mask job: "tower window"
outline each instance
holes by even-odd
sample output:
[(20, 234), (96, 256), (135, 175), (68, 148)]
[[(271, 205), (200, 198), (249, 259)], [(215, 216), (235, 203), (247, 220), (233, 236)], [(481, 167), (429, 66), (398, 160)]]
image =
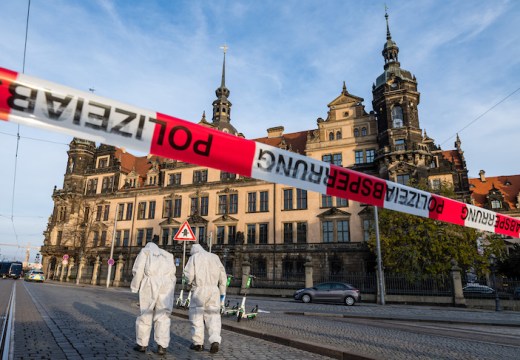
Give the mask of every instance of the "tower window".
[(359, 137), (360, 133), (358, 128), (355, 128), (354, 131), (354, 137)]
[(395, 150), (405, 150), (405, 140), (403, 139), (396, 139), (395, 142)]
[(396, 178), (396, 182), (400, 184), (407, 185), (410, 179), (410, 178), (409, 174), (398, 174)]
[(336, 134), (336, 139), (338, 140), (342, 138), (342, 136), (341, 131), (337, 131)]
[(365, 127), (364, 126), (361, 130), (361, 136), (367, 136), (367, 128)]
[(395, 128), (399, 128), (403, 127), (403, 112), (401, 107), (399, 106), (394, 106), (392, 109), (392, 115), (393, 127)]
[(329, 140), (334, 140), (334, 133), (332, 132), (330, 133), (329, 134)]

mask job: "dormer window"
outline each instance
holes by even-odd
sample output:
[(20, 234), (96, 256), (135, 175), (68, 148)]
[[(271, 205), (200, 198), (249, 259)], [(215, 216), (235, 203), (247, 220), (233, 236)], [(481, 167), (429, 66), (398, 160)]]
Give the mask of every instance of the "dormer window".
[(500, 200), (494, 199), (495, 200), (491, 200), (491, 208), (494, 209), (498, 209), (502, 208), (502, 204)]
[(157, 183), (157, 175), (152, 175), (148, 177), (148, 185), (156, 185)]
[(102, 157), (98, 158), (98, 161), (97, 168), (104, 168), (108, 167), (109, 162), (109, 158), (107, 155), (106, 157)]
[(399, 128), (403, 127), (403, 112), (401, 107), (399, 106), (394, 106), (392, 109), (392, 113), (391, 111), (392, 117), (393, 127), (395, 128)]

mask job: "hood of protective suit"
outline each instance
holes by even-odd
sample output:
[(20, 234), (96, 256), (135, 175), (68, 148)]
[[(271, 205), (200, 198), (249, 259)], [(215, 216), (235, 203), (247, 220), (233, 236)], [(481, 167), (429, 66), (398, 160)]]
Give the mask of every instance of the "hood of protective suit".
[(152, 250), (150, 251), (155, 251), (159, 250), (159, 249), (158, 245), (151, 241), (149, 242), (145, 245), (145, 248)]
[(193, 244), (190, 251), (190, 255), (193, 255), (200, 252), (206, 252), (200, 244)]

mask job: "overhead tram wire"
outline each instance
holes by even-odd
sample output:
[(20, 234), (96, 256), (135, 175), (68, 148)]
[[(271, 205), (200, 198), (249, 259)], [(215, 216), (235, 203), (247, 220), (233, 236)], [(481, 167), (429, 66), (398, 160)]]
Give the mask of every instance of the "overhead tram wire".
[(441, 143), (440, 146), (441, 146), (453, 138), (459, 133), (460, 133), (485, 115), (513, 95), (520, 90), (520, 86), (518, 88), (505, 97), (501, 100), (492, 106), (483, 113), (470, 122), (465, 126), (459, 130), (454, 134)]
[[(14, 222), (14, 211), (15, 195), (17, 174), (18, 152), (19, 148), (20, 138), (20, 124), (18, 124), (17, 129), (17, 136), (15, 158), (14, 168), (13, 183), (12, 195), (11, 208), (11, 222), (17, 245), (19, 245), (19, 241)], [(28, 0), (25, 35), (24, 48), (22, 69), (22, 73), (25, 73), (26, 51), (27, 47), (28, 32), (29, 24), (30, 10), (31, 0)]]
[[(19, 136), (21, 139), (25, 139), (30, 140), (43, 142), (60, 145), (67, 146), (69, 144), (60, 142), (47, 140), (45, 139), (36, 138), (24, 136)], [(12, 136), (14, 137), (18, 136), (15, 134), (12, 134), (5, 132), (0, 131), (0, 134), (8, 136)]]

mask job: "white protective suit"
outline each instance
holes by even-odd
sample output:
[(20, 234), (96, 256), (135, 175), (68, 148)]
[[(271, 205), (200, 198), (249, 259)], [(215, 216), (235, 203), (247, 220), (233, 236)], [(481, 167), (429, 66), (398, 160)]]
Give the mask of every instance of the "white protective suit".
[(184, 274), (187, 279), (188, 284), (192, 285), (192, 296), (189, 311), (189, 317), (191, 324), (192, 341), (194, 345), (204, 345), (204, 322), (209, 335), (209, 344), (216, 342), (220, 344), (221, 340), (221, 335), (220, 295), (226, 295), (226, 283), (227, 279), (225, 269), (218, 256), (206, 251), (198, 244), (193, 244), (191, 250), (191, 255), (184, 269)]
[(135, 293), (139, 292), (139, 299), (141, 315), (136, 318), (136, 343), (141, 346), (148, 346), (151, 328), (153, 321), (154, 327), (154, 339), (156, 343), (164, 348), (168, 347), (170, 339), (170, 316), (172, 311), (174, 300), (174, 288), (176, 280), (175, 275), (176, 270), (172, 254), (159, 248), (155, 243), (149, 242), (140, 252), (135, 261), (133, 268), (133, 278), (131, 284), (131, 291)]

